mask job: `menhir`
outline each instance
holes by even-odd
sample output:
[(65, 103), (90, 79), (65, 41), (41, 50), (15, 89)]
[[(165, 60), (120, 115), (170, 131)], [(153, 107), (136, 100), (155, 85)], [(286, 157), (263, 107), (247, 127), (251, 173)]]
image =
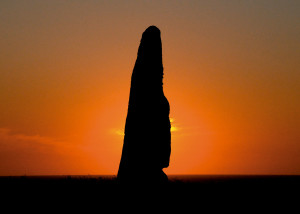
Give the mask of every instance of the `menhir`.
[(164, 94), (163, 89), (163, 76), (162, 53), (162, 47), (161, 43), (160, 30), (154, 26), (150, 26), (145, 31), (142, 36), (134, 68), (132, 73), (130, 93), (128, 109), (125, 127), (125, 133), (122, 154), (117, 178), (122, 183), (135, 183), (139, 182), (164, 183), (169, 180), (162, 169), (169, 166), (171, 147), (171, 143), (170, 122), (169, 118), (170, 108), (169, 103)]

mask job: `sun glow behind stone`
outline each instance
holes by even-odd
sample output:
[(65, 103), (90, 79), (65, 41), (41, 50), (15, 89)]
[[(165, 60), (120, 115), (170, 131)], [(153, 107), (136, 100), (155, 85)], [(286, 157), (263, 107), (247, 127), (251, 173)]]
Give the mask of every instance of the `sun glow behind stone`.
[(178, 128), (177, 127), (171, 126), (171, 132), (179, 131), (178, 130)]
[(125, 134), (124, 135), (124, 130), (120, 129), (114, 129), (113, 128), (112, 133), (119, 136), (124, 136)]

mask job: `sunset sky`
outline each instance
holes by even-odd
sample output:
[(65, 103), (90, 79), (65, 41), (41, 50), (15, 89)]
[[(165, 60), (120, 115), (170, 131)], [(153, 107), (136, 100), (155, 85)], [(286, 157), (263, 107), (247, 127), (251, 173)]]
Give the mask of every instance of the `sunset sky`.
[[(0, 175), (117, 174), (123, 142), (123, 133), (127, 111), (131, 75), (142, 33), (149, 25), (155, 25), (161, 30), (164, 72), (164, 92), (170, 103), (172, 124), (172, 149), (170, 167), (164, 171), (168, 174), (300, 174), (300, 0), (264, 0), (242, 1), (237, 0), (211, 1), (150, 1), (42, 0), (0, 0)], [(147, 124), (147, 113), (144, 119)]]

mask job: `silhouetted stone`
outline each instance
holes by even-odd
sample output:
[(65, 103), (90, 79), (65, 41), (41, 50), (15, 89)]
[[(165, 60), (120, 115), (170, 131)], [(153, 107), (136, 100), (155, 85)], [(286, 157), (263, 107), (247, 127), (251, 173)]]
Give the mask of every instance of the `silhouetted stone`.
[(124, 141), (121, 159), (117, 179), (122, 182), (141, 183), (163, 183), (169, 180), (162, 169), (168, 167), (169, 163), (171, 148), (171, 139), (169, 114), (170, 110), (169, 102), (164, 95), (163, 88), (163, 77), (162, 50), (160, 34), (160, 30), (156, 26), (151, 26), (143, 33), (138, 52), (137, 59), (132, 74), (128, 111), (126, 120)]

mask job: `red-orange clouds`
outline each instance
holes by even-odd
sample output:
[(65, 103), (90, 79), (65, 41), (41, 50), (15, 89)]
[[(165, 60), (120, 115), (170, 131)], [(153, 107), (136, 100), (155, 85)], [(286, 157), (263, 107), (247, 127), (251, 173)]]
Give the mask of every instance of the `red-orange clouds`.
[(64, 175), (69, 174), (81, 174), (83, 167), (90, 169), (90, 165), (94, 165), (90, 163), (91, 159), (86, 155), (82, 149), (70, 144), (70, 143), (38, 135), (26, 135), (18, 133), (14, 133), (10, 130), (5, 128), (0, 128), (0, 175), (37, 175), (44, 174), (49, 175), (56, 174), (60, 174)]

